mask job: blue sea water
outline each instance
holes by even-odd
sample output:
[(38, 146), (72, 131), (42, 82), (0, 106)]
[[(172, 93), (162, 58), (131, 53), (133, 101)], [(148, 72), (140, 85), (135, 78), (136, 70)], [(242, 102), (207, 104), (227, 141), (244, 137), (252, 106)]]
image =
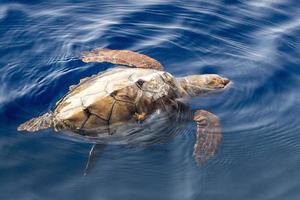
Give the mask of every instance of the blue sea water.
[[(104, 200), (112, 199), (213, 200), (219, 199), (226, 200), (296, 200), (300, 199), (300, 55), (300, 2), (296, 0), (210, 0), (188, 1), (154, 0), (84, 1), (80, 0), (44, 1), (19, 1), (1, 0), (0, 5), (0, 171), (0, 199), (11, 200), (95, 199)], [(229, 78), (234, 82), (225, 92), (216, 96), (192, 99), (190, 103), (192, 107), (209, 110), (219, 116), (222, 125), (223, 139), (216, 155), (200, 167), (195, 164), (192, 156), (196, 127), (192, 122), (187, 126), (186, 131), (165, 144), (157, 145), (151, 148), (129, 148), (118, 145), (108, 145), (94, 168), (88, 176), (82, 176), (90, 145), (62, 138), (50, 130), (35, 134), (25, 134), (16, 131), (16, 127), (22, 122), (50, 110), (61, 97), (67, 92), (70, 85), (78, 83), (81, 78), (92, 75), (111, 67), (109, 63), (95, 63), (85, 64), (79, 60), (80, 52), (96, 48), (128, 49), (146, 54), (160, 61), (165, 67), (167, 71), (177, 76), (206, 73), (216, 73)]]

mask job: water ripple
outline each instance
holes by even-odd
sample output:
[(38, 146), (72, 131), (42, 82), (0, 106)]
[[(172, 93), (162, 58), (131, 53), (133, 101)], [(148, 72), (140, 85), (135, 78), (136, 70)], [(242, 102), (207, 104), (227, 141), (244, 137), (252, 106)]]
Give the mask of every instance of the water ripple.
[[(300, 83), (300, 38), (300, 4), (292, 0), (212, 1), (206, 0), (185, 2), (152, 0), (142, 1), (133, 0), (112, 2), (108, 1), (76, 1), (76, 3), (67, 0), (59, 2), (26, 2), (22, 3), (0, 2), (0, 82), (0, 110), (1, 116), (0, 169), (5, 172), (1, 177), (3, 199), (48, 199), (52, 198), (71, 199), (94, 199), (100, 197), (104, 199), (118, 199), (122, 198), (153, 199), (297, 199), (300, 193), (296, 191), (300, 161), (299, 128), (300, 95), (298, 87)], [(197, 167), (192, 156), (193, 147), (195, 140), (195, 124), (191, 122), (176, 132), (176, 137), (163, 144), (157, 144), (150, 148), (137, 148), (114, 145), (108, 146), (91, 175), (85, 178), (81, 176), (90, 146), (89, 144), (75, 142), (58, 137), (50, 131), (35, 135), (24, 135), (14, 131), (18, 123), (51, 109), (57, 100), (67, 92), (70, 85), (75, 84), (82, 78), (102, 71), (112, 66), (106, 63), (85, 64), (79, 60), (80, 52), (95, 48), (131, 49), (151, 56), (160, 61), (168, 71), (177, 76), (206, 73), (217, 73), (229, 78), (233, 82), (224, 93), (214, 96), (190, 100), (191, 107), (209, 110), (219, 116), (222, 125), (223, 139), (217, 154), (202, 166)]]

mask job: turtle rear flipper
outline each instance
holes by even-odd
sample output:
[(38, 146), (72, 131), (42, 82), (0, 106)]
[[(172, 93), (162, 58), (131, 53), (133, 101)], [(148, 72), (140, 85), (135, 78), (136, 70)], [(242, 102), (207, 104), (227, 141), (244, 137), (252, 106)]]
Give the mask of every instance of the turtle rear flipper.
[(52, 117), (53, 117), (52, 113), (46, 113), (40, 116), (27, 121), (24, 123), (18, 126), (17, 130), (20, 131), (24, 131), (33, 132), (38, 131), (42, 129), (46, 129), (52, 127)]
[(197, 110), (194, 115), (194, 119), (197, 123), (196, 144), (195, 142), (194, 149), (194, 153), (193, 153), (196, 161), (199, 165), (206, 161), (207, 160), (216, 153), (219, 144), (220, 144), (222, 137), (219, 119), (218, 118), (217, 116), (207, 111), (203, 110)]
[(93, 145), (89, 153), (89, 155), (84, 172), (84, 176), (88, 176), (87, 175), (94, 166), (98, 158), (99, 158), (106, 146), (105, 144), (93, 144)]

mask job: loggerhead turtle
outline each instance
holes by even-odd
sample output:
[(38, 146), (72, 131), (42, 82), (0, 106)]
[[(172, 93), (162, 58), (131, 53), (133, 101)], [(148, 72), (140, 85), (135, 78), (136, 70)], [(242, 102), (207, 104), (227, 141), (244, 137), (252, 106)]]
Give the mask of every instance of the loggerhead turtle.
[(188, 97), (203, 96), (223, 89), (231, 81), (216, 74), (194, 75), (177, 78), (173, 77), (170, 73), (164, 71), (163, 67), (159, 62), (154, 59), (142, 54), (127, 50), (96, 49), (92, 51), (83, 53), (81, 58), (83, 62), (107, 62), (122, 65), (108, 70), (93, 76), (82, 79), (78, 85), (70, 87), (70, 91), (60, 100), (57, 102), (53, 112), (49, 112), (39, 117), (30, 120), (22, 124), (18, 127), (18, 131), (25, 131), (34, 132), (43, 129), (52, 128), (57, 132), (63, 132), (68, 133), (81, 139), (92, 141), (94, 144), (90, 152), (88, 161), (86, 167), (86, 172), (95, 158), (96, 150), (103, 149), (103, 144), (110, 143), (119, 143), (123, 144), (134, 143), (138, 143), (144, 141), (149, 141), (153, 142), (156, 138), (161, 138), (169, 132), (163, 129), (181, 125), (183, 121), (193, 120), (197, 123), (196, 142), (194, 146), (194, 156), (197, 162), (201, 163), (206, 160), (214, 154), (221, 139), (221, 135), (220, 124), (217, 116), (207, 111), (201, 110), (192, 111), (182, 100)]

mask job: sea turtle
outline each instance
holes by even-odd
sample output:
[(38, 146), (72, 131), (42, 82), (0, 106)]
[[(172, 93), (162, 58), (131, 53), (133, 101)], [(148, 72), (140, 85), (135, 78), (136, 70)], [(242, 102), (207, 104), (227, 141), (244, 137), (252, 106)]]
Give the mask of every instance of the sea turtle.
[(206, 160), (215, 153), (217, 146), (220, 142), (221, 138), (220, 124), (217, 116), (207, 111), (201, 110), (192, 111), (184, 102), (187, 97), (203, 96), (218, 91), (223, 90), (230, 81), (227, 79), (215, 74), (197, 75), (176, 78), (164, 70), (162, 65), (154, 59), (142, 54), (127, 50), (96, 49), (92, 51), (83, 53), (81, 58), (83, 62), (107, 62), (122, 65), (90, 77), (82, 79), (78, 85), (70, 87), (70, 90), (62, 99), (57, 102), (53, 112), (49, 112), (39, 117), (30, 120), (22, 124), (18, 128), (19, 131), (25, 131), (34, 132), (43, 129), (52, 128), (57, 132), (65, 132), (82, 139), (90, 141), (94, 144), (91, 150), (86, 168), (88, 170), (98, 149), (103, 149), (103, 144), (110, 143), (118, 143), (122, 144), (137, 143), (152, 143), (172, 134), (172, 127), (179, 126), (184, 122), (192, 119), (197, 123), (196, 142), (194, 146), (194, 156), (197, 162), (200, 163)]

